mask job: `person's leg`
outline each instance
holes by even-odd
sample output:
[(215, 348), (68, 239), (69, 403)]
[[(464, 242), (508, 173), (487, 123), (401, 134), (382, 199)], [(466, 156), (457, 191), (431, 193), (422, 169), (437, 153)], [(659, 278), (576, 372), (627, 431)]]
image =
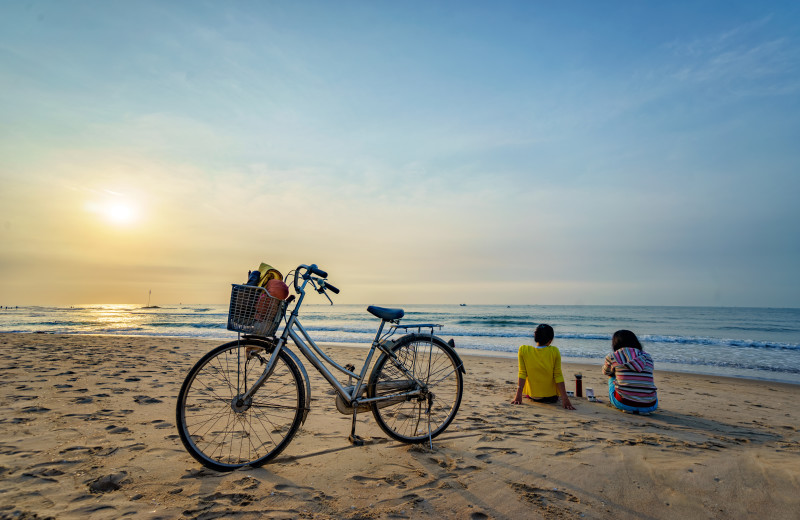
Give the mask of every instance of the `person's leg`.
[(615, 387), (614, 383), (615, 379), (614, 377), (609, 377), (608, 382), (608, 391), (609, 399), (610, 403), (614, 405), (615, 407), (619, 408), (618, 403), (614, 397)]
[(657, 397), (655, 402), (652, 406), (644, 408), (640, 408), (639, 411), (640, 414), (646, 414), (650, 413), (654, 411), (658, 408), (658, 402)]
[(656, 410), (658, 406), (658, 400), (652, 406), (646, 407), (637, 407), (624, 404), (620, 402), (616, 399), (614, 394), (615, 390), (614, 382), (614, 378), (609, 378), (609, 400), (615, 407), (623, 411), (640, 414), (646, 414)]

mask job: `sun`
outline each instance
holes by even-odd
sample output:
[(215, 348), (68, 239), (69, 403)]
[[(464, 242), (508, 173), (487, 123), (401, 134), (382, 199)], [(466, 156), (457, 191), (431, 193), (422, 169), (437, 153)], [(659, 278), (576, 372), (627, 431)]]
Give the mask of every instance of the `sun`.
[(103, 213), (110, 223), (121, 225), (125, 225), (133, 223), (136, 219), (137, 215), (134, 207), (129, 204), (118, 202), (109, 202), (103, 209)]
[(95, 215), (95, 217), (109, 225), (118, 226), (130, 226), (136, 223), (140, 217), (139, 209), (132, 199), (126, 198), (115, 192), (106, 192), (106, 197), (96, 200), (87, 203), (85, 207), (87, 211)]

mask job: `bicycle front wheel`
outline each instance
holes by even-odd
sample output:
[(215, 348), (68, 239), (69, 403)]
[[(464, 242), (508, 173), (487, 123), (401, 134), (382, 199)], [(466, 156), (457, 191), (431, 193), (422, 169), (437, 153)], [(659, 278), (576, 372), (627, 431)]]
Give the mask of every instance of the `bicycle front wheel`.
[(176, 415), (180, 437), (187, 451), (204, 466), (220, 471), (228, 471), (244, 466), (260, 466), (278, 455), (290, 442), (301, 424), (305, 399), (305, 389), (299, 370), (289, 355), (282, 350), (276, 360), (273, 372), (252, 398), (245, 399), (244, 395), (261, 375), (271, 355), (263, 344), (249, 339), (224, 344), (207, 353), (189, 372), (179, 392)]
[[(399, 339), (392, 349), (395, 357), (382, 354), (377, 361), (371, 374), (367, 390), (369, 397), (387, 397), (386, 401), (377, 401), (372, 404), (373, 415), (380, 428), (393, 439), (407, 443), (421, 443), (442, 433), (453, 420), (459, 408), (462, 396), (463, 384), (461, 362), (447, 344), (437, 337), (415, 334), (410, 334)], [(391, 398), (392, 395), (410, 392), (420, 390), (418, 395)], [(412, 375), (419, 383), (410, 378), (403, 369)]]

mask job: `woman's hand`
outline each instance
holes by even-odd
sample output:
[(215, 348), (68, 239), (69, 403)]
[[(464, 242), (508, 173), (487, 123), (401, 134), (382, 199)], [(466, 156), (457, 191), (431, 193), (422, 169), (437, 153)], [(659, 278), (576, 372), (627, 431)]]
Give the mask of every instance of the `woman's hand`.
[(518, 386), (516, 394), (514, 399), (511, 404), (522, 404), (522, 395), (526, 379), (520, 378), (518, 380)]
[(562, 405), (563, 408), (569, 410), (575, 410), (570, 401), (566, 390), (564, 382), (561, 382), (556, 385), (558, 393), (561, 399)]

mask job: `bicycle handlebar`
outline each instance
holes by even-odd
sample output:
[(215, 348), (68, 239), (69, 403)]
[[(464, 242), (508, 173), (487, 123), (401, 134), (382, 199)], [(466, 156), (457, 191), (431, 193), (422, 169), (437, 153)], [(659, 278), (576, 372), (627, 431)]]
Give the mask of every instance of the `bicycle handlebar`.
[[(339, 294), (339, 289), (324, 280), (328, 276), (327, 272), (319, 268), (314, 264), (308, 265), (302, 264), (294, 271), (294, 285), (295, 291), (299, 293), (301, 289), (300, 285), (298, 283), (298, 276), (302, 277), (303, 280), (311, 280), (311, 275), (316, 275), (322, 278), (323, 280), (317, 280), (322, 282), (321, 288), (322, 290), (329, 289), (336, 294)], [(300, 274), (301, 269), (305, 269), (305, 273), (301, 275)]]
[(320, 269), (315, 265), (317, 264), (312, 264), (308, 269), (311, 274), (315, 274), (323, 278), (327, 278), (328, 274), (324, 271)]

